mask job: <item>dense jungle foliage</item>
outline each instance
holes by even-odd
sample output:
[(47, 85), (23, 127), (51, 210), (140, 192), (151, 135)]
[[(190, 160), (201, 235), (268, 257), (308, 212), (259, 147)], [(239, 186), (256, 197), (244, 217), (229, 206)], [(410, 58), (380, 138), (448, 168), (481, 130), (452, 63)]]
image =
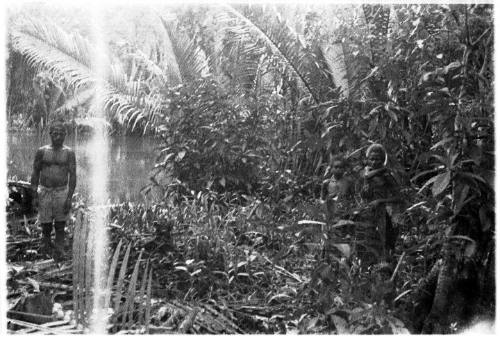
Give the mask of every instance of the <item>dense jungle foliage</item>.
[[(495, 318), (495, 213), (494, 208), (493, 5), (443, 4), (438, 5), (304, 5), (248, 6), (232, 5), (160, 8), (141, 8), (133, 13), (118, 8), (103, 28), (108, 53), (101, 56), (100, 73), (96, 73), (94, 33), (76, 13), (69, 21), (61, 11), (49, 21), (42, 18), (55, 8), (10, 12), (7, 109), (9, 128), (35, 128), (36, 100), (33, 96), (33, 78), (41, 71), (64, 91), (65, 100), (52, 110), (50, 118), (61, 116), (78, 128), (103, 108), (113, 132), (155, 135), (162, 143), (149, 188), (162, 189), (164, 198), (155, 204), (129, 204), (113, 207), (110, 216), (112, 243), (125, 239), (134, 245), (136, 257), (142, 247), (153, 265), (155, 296), (189, 302), (207, 302), (231, 312), (244, 332), (361, 333), (454, 333), (479, 320)], [(388, 163), (401, 187), (404, 203), (393, 260), (385, 264), (363, 265), (360, 237), (346, 235), (343, 229), (364, 227), (351, 214), (332, 225), (325, 211), (327, 185), (332, 175), (332, 156), (341, 155), (350, 162), (348, 173), (355, 180), (364, 166), (366, 148), (373, 143), (380, 143), (388, 150)], [(95, 85), (101, 82), (102, 105), (94, 104)], [(368, 207), (358, 198), (352, 213)], [(157, 325), (167, 320), (165, 312), (153, 318)], [(369, 238), (362, 245), (370, 247)]]

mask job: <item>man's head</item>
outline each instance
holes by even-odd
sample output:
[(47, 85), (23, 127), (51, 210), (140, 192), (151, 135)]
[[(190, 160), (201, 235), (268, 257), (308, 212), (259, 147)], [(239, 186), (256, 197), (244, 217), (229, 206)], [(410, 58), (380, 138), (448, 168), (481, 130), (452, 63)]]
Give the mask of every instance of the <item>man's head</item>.
[(345, 159), (341, 156), (334, 156), (332, 160), (332, 172), (334, 176), (336, 179), (340, 179), (344, 174), (346, 170), (347, 166), (347, 160)]
[(387, 158), (387, 154), (385, 149), (382, 145), (378, 144), (372, 144), (367, 150), (366, 154), (368, 165), (371, 169), (377, 169), (381, 168), (386, 164)]
[(64, 125), (62, 121), (55, 121), (50, 125), (49, 129), (49, 133), (51, 140), (53, 146), (57, 148), (58, 147), (62, 147), (66, 134), (66, 130)]

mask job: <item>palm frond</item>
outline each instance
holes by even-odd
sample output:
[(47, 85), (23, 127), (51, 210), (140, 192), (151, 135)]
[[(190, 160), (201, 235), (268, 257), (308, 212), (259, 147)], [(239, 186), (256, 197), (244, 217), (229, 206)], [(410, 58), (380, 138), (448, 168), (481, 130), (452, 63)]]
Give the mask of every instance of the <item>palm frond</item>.
[(161, 64), (152, 59), (142, 51), (138, 50), (132, 56), (144, 70), (146, 72), (150, 75), (145, 79), (146, 82), (150, 82), (156, 84), (152, 87), (158, 88), (162, 88), (166, 86), (170, 82), (168, 73), (166, 73), (166, 69), (162, 68)]
[(226, 30), (225, 34), (226, 38), (220, 51), (218, 58), (222, 60), (231, 60), (231, 62), (223, 62), (219, 65), (222, 72), (231, 78), (233, 83), (235, 82), (240, 87), (244, 89), (254, 89), (256, 82), (263, 68), (263, 63), (269, 63), (269, 56), (265, 46), (256, 42), (253, 37), (245, 33), (241, 34), (236, 29), (233, 24), (232, 28)]
[(192, 39), (191, 39), (183, 32), (171, 21), (167, 21), (163, 18), (160, 18), (167, 34), (172, 50), (172, 56), (171, 60), (173, 64), (169, 66), (178, 71), (177, 73), (181, 82), (192, 81), (200, 77), (204, 77), (210, 74), (209, 64), (208, 59), (202, 49), (198, 47)]
[(65, 103), (56, 110), (57, 111), (70, 111), (77, 107), (87, 103), (88, 102), (94, 97), (95, 93), (95, 88), (92, 87), (87, 89), (76, 90), (72, 97), (64, 102)]
[[(111, 64), (108, 59), (104, 63), (106, 67), (104, 80), (101, 75), (94, 72), (92, 58), (95, 53), (89, 41), (76, 34), (70, 35), (54, 24), (31, 19), (24, 24), (14, 30), (11, 34), (13, 48), (25, 56), (31, 66), (48, 71), (56, 78), (64, 78), (70, 86), (74, 88), (76, 93), (75, 97), (67, 101), (63, 107), (70, 108), (82, 102), (91, 100), (95, 93), (95, 85), (99, 79), (105, 81), (104, 87), (99, 94), (103, 99), (103, 106), (110, 109), (107, 114), (122, 124), (130, 125), (129, 120), (131, 116), (139, 117), (146, 122), (151, 121), (158, 111), (161, 104), (159, 98), (151, 98), (146, 92), (146, 86), (141, 80), (141, 76), (135, 72), (127, 74), (119, 63)], [(103, 107), (93, 106), (89, 110), (90, 114)]]
[(153, 92), (148, 93), (147, 86), (141, 79), (127, 78), (126, 74), (120, 69), (119, 65), (115, 65), (112, 69), (110, 80), (113, 86), (108, 88), (104, 102), (104, 107), (110, 116), (121, 124), (126, 125), (127, 129), (133, 131), (142, 126), (144, 134), (147, 130), (147, 126), (153, 126), (161, 111), (165, 103), (164, 98), (161, 94)]
[(77, 88), (91, 84), (96, 79), (92, 76), (91, 69), (91, 57), (89, 44), (86, 40), (78, 35), (70, 35), (54, 24), (42, 22), (42, 21), (31, 19), (13, 31), (11, 35), (11, 39), (13, 48), (25, 56), (29, 65), (37, 69), (43, 69), (48, 71), (56, 77), (65, 78), (71, 86)]
[(348, 80), (347, 69), (344, 54), (343, 46), (341, 43), (339, 43), (326, 46), (322, 46), (324, 56), (327, 63), (332, 76), (336, 84), (341, 87), (344, 96), (347, 97), (349, 96), (349, 84)]
[(253, 36), (253, 40), (258, 39), (258, 43), (263, 44), (270, 49), (271, 53), (279, 58), (293, 78), (297, 78), (302, 85), (306, 93), (310, 95), (315, 102), (317, 104), (325, 100), (330, 90), (334, 85), (328, 72), (327, 64), (322, 54), (320, 49), (312, 50), (305, 46), (300, 36), (287, 25), (286, 21), (280, 18), (276, 13), (270, 14), (266, 12), (260, 6), (244, 7), (240, 7), (225, 5), (224, 8), (239, 20), (240, 24), (229, 28), (235, 31), (236, 35), (243, 36)]

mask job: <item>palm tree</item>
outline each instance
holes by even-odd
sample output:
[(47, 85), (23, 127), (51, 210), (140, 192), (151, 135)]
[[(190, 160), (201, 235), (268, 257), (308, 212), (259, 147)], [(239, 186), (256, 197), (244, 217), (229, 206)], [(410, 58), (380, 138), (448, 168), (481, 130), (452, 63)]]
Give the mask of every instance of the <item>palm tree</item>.
[[(316, 104), (333, 99), (332, 90), (335, 86), (331, 73), (331, 66), (320, 47), (306, 46), (300, 35), (295, 32), (274, 11), (268, 12), (261, 7), (224, 6), (219, 18), (227, 23), (225, 50), (229, 50), (229, 56), (233, 56), (236, 50), (238, 54), (239, 73), (235, 75), (241, 78), (244, 85), (247, 80), (257, 84), (256, 79), (261, 79), (265, 69), (272, 69), (282, 74), (282, 78), (293, 86), (295, 82), (304, 94)], [(215, 70), (210, 68), (211, 61), (192, 39), (182, 32), (174, 22), (160, 18), (166, 37), (162, 44), (162, 57), (154, 59), (139, 50), (134, 51), (131, 66), (125, 71), (124, 65), (116, 58), (108, 57), (106, 62), (105, 93), (100, 93), (104, 98), (104, 105), (111, 117), (133, 129), (140, 125), (144, 127), (154, 125), (154, 120), (165, 105), (164, 88), (207, 76)], [(103, 76), (96, 73), (92, 63), (93, 47), (88, 40), (77, 34), (68, 34), (54, 24), (32, 19), (16, 26), (10, 34), (13, 48), (26, 57), (28, 63), (36, 69), (44, 69), (58, 79), (64, 79), (74, 91), (73, 96), (63, 108), (70, 108), (89, 100), (93, 97), (92, 91), (98, 79)]]

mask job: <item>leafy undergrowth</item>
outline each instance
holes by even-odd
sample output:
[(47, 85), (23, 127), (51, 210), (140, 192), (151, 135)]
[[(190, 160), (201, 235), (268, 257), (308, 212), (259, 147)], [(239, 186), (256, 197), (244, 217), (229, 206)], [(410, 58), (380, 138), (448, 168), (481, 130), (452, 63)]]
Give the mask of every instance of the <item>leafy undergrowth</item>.
[[(239, 326), (236, 332), (257, 333), (336, 333), (343, 334), (408, 333), (408, 322), (404, 317), (409, 305), (408, 295), (423, 271), (418, 268), (424, 264), (412, 255), (410, 259), (415, 261), (411, 271), (400, 265), (364, 264), (354, 242), (336, 241), (332, 230), (320, 223), (298, 221), (311, 217), (306, 210), (295, 208), (287, 219), (274, 217), (256, 200), (247, 206), (235, 205), (216, 206), (208, 204), (204, 196), (199, 195), (174, 206), (167, 203), (147, 206), (140, 204), (124, 204), (113, 207), (110, 213), (112, 247), (122, 238), (133, 245), (131, 261), (143, 250), (143, 259), (148, 259), (153, 268), (153, 284), (152, 293), (157, 302), (153, 309), (156, 326), (172, 330), (173, 312), (165, 311), (164, 301), (176, 301), (187, 306), (211, 305)], [(409, 258), (396, 252), (400, 262)], [(206, 333), (211, 331), (196, 330), (187, 332)]]
[[(151, 321), (150, 332), (159, 333), (177, 332), (206, 333), (324, 333), (353, 334), (406, 333), (415, 331), (412, 326), (414, 319), (414, 294), (437, 258), (444, 231), (437, 222), (434, 232), (423, 230), (428, 213), (423, 203), (417, 203), (405, 213), (404, 227), (400, 229), (394, 259), (386, 264), (375, 264), (379, 261), (369, 246), (360, 246), (361, 240), (352, 229), (365, 225), (349, 220), (343, 220), (329, 226), (322, 223), (321, 202), (307, 201), (289, 209), (285, 216), (273, 214), (264, 203), (254, 200), (246, 205), (226, 203), (208, 203), (207, 196), (200, 194), (176, 204), (164, 203), (148, 205), (127, 203), (113, 206), (109, 213), (110, 257), (120, 240), (131, 246), (128, 268), (124, 281), (126, 287), (140, 253), (143, 261), (149, 261), (153, 271)], [(10, 246), (9, 255), (10, 262), (43, 259), (37, 251), (37, 246), (20, 240), (26, 236), (33, 238), (41, 236), (40, 231), (34, 224), (28, 223), (17, 230), (19, 244)], [(74, 222), (68, 222), (67, 231), (71, 240)], [(85, 208), (84, 203), (79, 201), (76, 208)], [(69, 258), (71, 245), (67, 242)], [(126, 252), (121, 252), (121, 261)]]

